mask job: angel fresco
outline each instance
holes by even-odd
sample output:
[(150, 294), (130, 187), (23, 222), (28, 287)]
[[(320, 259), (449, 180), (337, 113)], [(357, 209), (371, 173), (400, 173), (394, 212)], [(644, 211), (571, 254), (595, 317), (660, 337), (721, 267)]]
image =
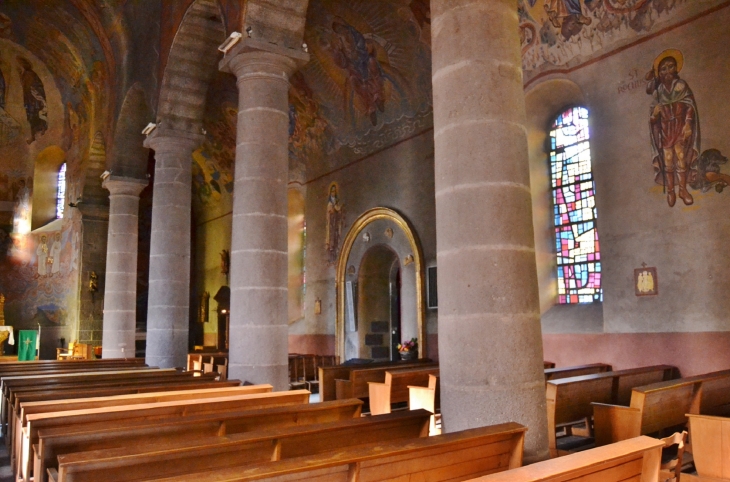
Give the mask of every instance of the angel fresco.
[(566, 40), (579, 33), (582, 29), (583, 25), (590, 25), (593, 20), (584, 14), (584, 0), (544, 0), (544, 7), (550, 21), (555, 28), (559, 29)]
[(17, 60), (19, 67), (18, 69), (21, 80), (23, 91), (24, 104), (28, 121), (31, 129), (31, 137), (26, 141), (30, 144), (35, 141), (38, 135), (44, 135), (48, 128), (47, 118), (48, 112), (45, 89), (40, 78), (33, 69), (31, 63), (26, 59), (19, 56)]
[(700, 121), (696, 101), (688, 83), (678, 76), (684, 65), (684, 55), (677, 49), (668, 49), (656, 57), (652, 70), (645, 75), (647, 83), (646, 92), (653, 97), (650, 114), (650, 135), (653, 155), (652, 162), (655, 172), (655, 183), (663, 185), (667, 196), (667, 202), (670, 207), (674, 206), (678, 197), (688, 206), (695, 202), (686, 186), (706, 192), (714, 185), (719, 193), (730, 183), (730, 176), (720, 172), (720, 165), (727, 163), (727, 159), (716, 148), (701, 152)]

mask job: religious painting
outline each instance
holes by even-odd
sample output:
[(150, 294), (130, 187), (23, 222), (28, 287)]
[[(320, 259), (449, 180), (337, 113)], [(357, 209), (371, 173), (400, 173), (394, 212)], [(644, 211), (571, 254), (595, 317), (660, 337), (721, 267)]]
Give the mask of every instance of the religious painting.
[(689, 0), (518, 0), (519, 29), (523, 55), (522, 61), (525, 79), (528, 83), (540, 74), (577, 65), (664, 27), (701, 14), (719, 4), (723, 0), (708, 0), (701, 2)]
[(30, 144), (35, 141), (37, 137), (45, 134), (48, 129), (48, 109), (45, 90), (43, 83), (38, 75), (34, 70), (30, 62), (25, 58), (18, 56), (17, 59), (23, 92), (23, 96), (27, 119), (30, 125), (31, 134), (26, 143)]
[(343, 214), (342, 205), (339, 199), (337, 183), (330, 183), (326, 212), (325, 241), (325, 247), (327, 255), (327, 260), (328, 264), (332, 265), (336, 263), (339, 251), (343, 221)]
[(720, 193), (730, 182), (730, 176), (721, 172), (720, 166), (727, 163), (727, 158), (716, 149), (701, 150), (700, 119), (695, 97), (687, 81), (679, 77), (685, 61), (682, 51), (668, 48), (657, 56), (650, 71), (644, 76), (647, 82), (646, 91), (652, 98), (649, 118), (652, 153), (652, 161), (655, 182), (663, 187), (669, 207), (674, 207), (678, 198), (687, 206), (694, 204), (694, 198), (687, 188), (707, 192), (713, 187)]
[(657, 271), (655, 267), (645, 267), (634, 270), (634, 276), (635, 296), (650, 296), (658, 294), (658, 286)]

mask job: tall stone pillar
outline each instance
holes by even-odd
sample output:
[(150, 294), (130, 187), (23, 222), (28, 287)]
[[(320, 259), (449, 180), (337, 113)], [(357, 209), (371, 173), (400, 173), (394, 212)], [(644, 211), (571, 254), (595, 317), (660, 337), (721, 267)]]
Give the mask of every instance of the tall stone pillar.
[(437, 256), (439, 271), (439, 340), (443, 425), (446, 432), (511, 421), (526, 424), (525, 460), (533, 461), (548, 457), (542, 342), (533, 232), (521, 61), (516, 0), (453, 0), (432, 2), (432, 28)]
[(287, 278), (288, 254), (287, 231), (288, 133), (289, 121), (288, 106), (289, 76), (309, 57), (303, 52), (269, 45), (265, 42), (249, 39), (228, 53), (221, 62), (221, 69), (236, 75), (239, 93), (231, 255), (231, 297), (229, 369), (230, 377), (256, 383), (271, 383), (275, 390), (285, 390), (288, 385), (288, 339)]
[(107, 241), (107, 255), (105, 291), (105, 304), (103, 316), (102, 352), (104, 358), (134, 358), (135, 352), (136, 303), (138, 239), (138, 217), (140, 193), (149, 183), (145, 180), (114, 176), (110, 176), (102, 184), (110, 193), (109, 222), (109, 231)]
[(155, 150), (155, 168), (153, 193), (149, 277), (146, 359), (148, 365), (166, 368), (185, 366), (188, 347), (190, 284), (192, 152), (203, 142), (203, 136), (182, 131), (174, 131), (158, 127), (145, 141), (145, 146)]

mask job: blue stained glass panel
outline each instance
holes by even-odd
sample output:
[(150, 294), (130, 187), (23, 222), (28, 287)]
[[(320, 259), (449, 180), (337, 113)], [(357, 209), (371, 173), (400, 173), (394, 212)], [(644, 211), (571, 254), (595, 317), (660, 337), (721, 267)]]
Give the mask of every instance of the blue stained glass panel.
[(592, 164), (589, 141), (590, 137), (588, 109), (581, 107), (576, 107), (567, 110), (557, 117), (550, 132), (551, 140), (550, 167), (554, 209), (559, 304), (589, 303), (603, 300), (601, 281), (600, 249), (598, 233), (596, 226), (597, 212), (595, 205), (595, 185), (592, 172)]

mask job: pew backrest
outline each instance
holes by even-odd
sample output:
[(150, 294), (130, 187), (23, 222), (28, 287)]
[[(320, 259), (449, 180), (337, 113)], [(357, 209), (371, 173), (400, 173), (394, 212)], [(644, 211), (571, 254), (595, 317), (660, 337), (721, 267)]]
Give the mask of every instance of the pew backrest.
[(430, 437), (365, 445), (312, 456), (300, 457), (262, 464), (209, 471), (171, 478), (149, 479), (158, 482), (211, 482), (216, 481), (237, 482), (261, 480), (313, 481), (311, 480), (354, 482), (384, 480), (461, 480), (521, 466), (525, 427), (514, 422)]
[(207, 414), (165, 421), (152, 424), (148, 422), (123, 422), (100, 424), (90, 424), (68, 428), (64, 427), (39, 430), (37, 449), (34, 458), (34, 474), (45, 474), (47, 468), (57, 468), (57, 456), (63, 454), (149, 443), (159, 439), (173, 440), (180, 437), (197, 438), (216, 435), (229, 435), (318, 424), (323, 424), (356, 418), (360, 418), (363, 402), (357, 399), (334, 401), (311, 404), (243, 411), (235, 411), (218, 414)]
[(589, 364), (576, 366), (544, 369), (545, 381), (591, 374), (607, 372), (612, 370), (611, 365), (600, 363), (595, 363), (593, 364)]
[(627, 481), (646, 482), (657, 482), (661, 460), (662, 441), (643, 436), (621, 442), (580, 452), (515, 469), (470, 480), (469, 482), (562, 482), (567, 481), (594, 482), (623, 482)]
[(252, 446), (257, 447), (266, 441), (274, 449), (269, 460), (276, 460), (313, 455), (386, 440), (392, 441), (409, 439), (427, 436), (429, 415), (426, 411), (411, 411), (372, 417), (358, 418), (333, 423), (312, 425), (277, 430), (182, 441), (161, 441), (156, 443), (63, 455), (59, 457), (59, 482), (88, 482), (102, 480), (109, 482), (130, 482), (153, 476), (171, 476), (242, 465), (239, 460), (247, 455)]

